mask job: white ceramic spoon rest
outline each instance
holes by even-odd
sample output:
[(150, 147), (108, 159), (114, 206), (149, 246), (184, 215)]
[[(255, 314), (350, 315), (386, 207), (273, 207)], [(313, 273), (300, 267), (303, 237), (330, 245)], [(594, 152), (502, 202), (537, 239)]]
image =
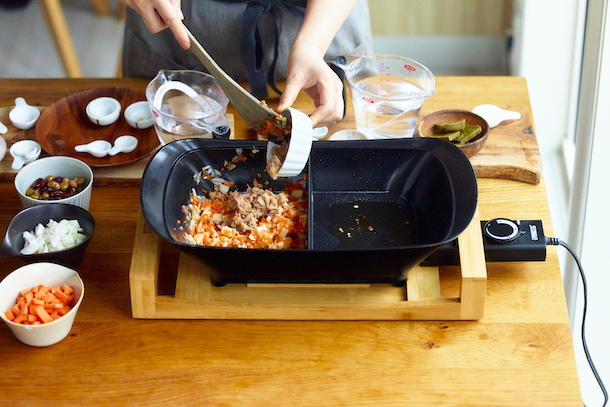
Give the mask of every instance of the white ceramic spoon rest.
[(521, 113), (514, 111), (505, 110), (497, 106), (489, 104), (484, 104), (475, 107), (472, 111), (476, 114), (484, 118), (487, 122), (490, 128), (495, 127), (505, 120), (516, 120), (521, 118)]

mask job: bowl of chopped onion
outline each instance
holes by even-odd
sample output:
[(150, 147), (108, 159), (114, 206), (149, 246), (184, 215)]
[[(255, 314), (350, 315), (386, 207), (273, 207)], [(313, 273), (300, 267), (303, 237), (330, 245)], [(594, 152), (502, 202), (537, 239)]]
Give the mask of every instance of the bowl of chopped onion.
[(0, 254), (6, 257), (17, 257), (26, 263), (49, 262), (60, 264), (75, 269), (81, 264), (88, 245), (95, 229), (95, 222), (93, 216), (86, 210), (77, 206), (66, 204), (57, 204), (53, 205), (39, 205), (22, 210), (11, 221), (8, 227), (4, 238), (0, 244)]

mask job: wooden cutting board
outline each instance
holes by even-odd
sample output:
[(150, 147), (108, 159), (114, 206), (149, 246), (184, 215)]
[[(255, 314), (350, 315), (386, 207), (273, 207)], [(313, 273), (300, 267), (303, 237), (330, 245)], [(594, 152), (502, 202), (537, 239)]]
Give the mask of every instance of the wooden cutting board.
[[(478, 178), (490, 178), (507, 179), (537, 184), (541, 181), (542, 165), (532, 119), (527, 106), (499, 106), (507, 110), (517, 111), (522, 115), (519, 120), (506, 121), (491, 129), (487, 142), (478, 154), (470, 158), (471, 163)], [(332, 138), (332, 134), (341, 130), (356, 128), (354, 117), (348, 114), (343, 121), (329, 127), (329, 132), (326, 138)], [(457, 106), (437, 107), (430, 109), (424, 102), (420, 115), (420, 120), (436, 111), (453, 109)], [(348, 113), (350, 108), (348, 104)]]
[[(521, 112), (521, 119), (512, 121), (506, 121), (491, 130), (488, 140), (483, 148), (478, 154), (471, 158), (471, 162), (478, 178), (495, 178), (515, 180), (535, 184), (540, 182), (542, 170), (542, 165), (532, 119), (529, 110), (526, 106), (499, 106), (505, 109)], [(134, 163), (121, 166), (94, 169), (95, 179), (95, 185), (138, 185), (149, 158), (147, 157)], [(29, 139), (36, 140), (36, 133), (34, 129), (24, 131), (16, 128), (12, 125), (8, 117), (9, 107), (0, 108), (0, 120), (9, 128), (9, 132), (3, 135), (9, 147), (18, 140)], [(7, 155), (0, 163), (0, 181), (12, 181), (16, 173), (11, 167), (12, 158), (7, 150)], [(356, 128), (353, 116), (348, 114), (344, 120), (334, 125), (329, 127), (329, 135), (340, 130)], [(436, 106), (432, 111), (424, 105), (420, 115), (420, 119), (435, 111), (455, 108), (455, 106), (440, 107)], [(227, 117), (232, 129), (232, 139), (235, 132), (234, 116), (228, 113)], [(242, 135), (235, 135), (237, 139), (246, 137)], [(42, 112), (46, 107), (38, 107)]]

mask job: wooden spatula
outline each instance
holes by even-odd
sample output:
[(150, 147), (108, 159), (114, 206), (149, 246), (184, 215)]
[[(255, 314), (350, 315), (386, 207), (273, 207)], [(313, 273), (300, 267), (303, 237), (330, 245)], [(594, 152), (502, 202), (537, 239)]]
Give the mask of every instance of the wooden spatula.
[(221, 69), (196, 39), (188, 29), (186, 29), (191, 42), (191, 50), (203, 64), (221, 87), (231, 103), (239, 114), (246, 122), (250, 127), (256, 130), (263, 127), (267, 120), (274, 120), (279, 114), (263, 104), (241, 86)]

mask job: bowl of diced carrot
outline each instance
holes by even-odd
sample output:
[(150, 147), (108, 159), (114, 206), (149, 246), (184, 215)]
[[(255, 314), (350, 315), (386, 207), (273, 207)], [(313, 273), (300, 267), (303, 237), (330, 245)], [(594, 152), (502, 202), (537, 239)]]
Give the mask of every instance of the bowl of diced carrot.
[(50, 346), (59, 342), (69, 334), (84, 295), (84, 283), (76, 271), (54, 263), (39, 262), (26, 265), (15, 270), (3, 279), (0, 283), (0, 316), (9, 327), (18, 340), (27, 345), (38, 347)]

